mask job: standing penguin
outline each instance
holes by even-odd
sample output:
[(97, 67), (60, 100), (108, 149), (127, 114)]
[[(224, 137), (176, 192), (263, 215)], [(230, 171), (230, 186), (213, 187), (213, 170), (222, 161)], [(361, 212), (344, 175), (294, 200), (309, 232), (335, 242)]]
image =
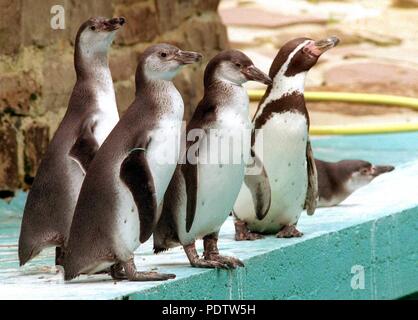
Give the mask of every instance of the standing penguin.
[(317, 200), (317, 178), (314, 160), (309, 139), (309, 116), (305, 105), (304, 92), (304, 84), (307, 73), (316, 63), (321, 55), (338, 44), (339, 40), (335, 36), (317, 42), (307, 38), (298, 38), (287, 43), (282, 47), (274, 60), (270, 70), (273, 83), (268, 89), (261, 101), (254, 119), (255, 129), (252, 146), (255, 157), (261, 159), (264, 167), (260, 175), (247, 177), (234, 207), (234, 212), (237, 219), (236, 224), (236, 240), (251, 240), (259, 238), (258, 234), (250, 233), (276, 233), (278, 238), (287, 237), (299, 237), (303, 234), (296, 229), (297, 222), (305, 206), (309, 215), (314, 213)]
[(326, 162), (315, 158), (315, 162), (318, 174), (318, 192), (319, 194), (318, 207), (329, 207), (338, 205), (358, 189), (368, 184), (379, 175), (392, 171), (396, 168), (390, 165), (384, 166), (377, 166), (373, 165), (369, 162), (361, 160), (342, 160), (338, 162)]
[(76, 37), (75, 50), (75, 68), (77, 76), (77, 80), (70, 99), (67, 111), (50, 144), (38, 171), (27, 200), (24, 212), (19, 242), (19, 255), (20, 265), (23, 265), (47, 247), (56, 247), (56, 264), (61, 266), (62, 262), (63, 247), (68, 238), (74, 210), (83, 180), (88, 167), (96, 152), (119, 120), (112, 78), (109, 68), (107, 54), (118, 29), (126, 23), (124, 18), (107, 19), (103, 18), (91, 18), (81, 26)]
[(182, 66), (199, 61), (203, 57), (199, 53), (183, 51), (174, 46), (166, 44), (158, 44), (150, 47), (141, 55), (136, 73), (136, 96), (134, 101), (98, 152), (91, 164), (82, 187), (75, 211), (64, 262), (65, 280), (70, 280), (83, 273), (91, 274), (111, 267), (111, 274), (114, 279), (127, 279), (133, 281), (148, 281), (167, 280), (176, 276), (151, 272), (136, 272), (133, 253), (139, 245), (149, 239), (159, 218), (159, 207), (177, 164), (180, 150), (180, 139), (184, 107), (182, 98), (172, 81)]
[[(244, 264), (236, 258), (220, 256), (217, 246), (218, 234), (221, 227), (229, 215), (239, 191), (244, 177), (245, 165), (249, 156), (251, 125), (249, 117), (249, 98), (242, 84), (252, 79), (269, 85), (272, 79), (255, 67), (250, 59), (240, 51), (229, 50), (220, 53), (210, 61), (205, 71), (204, 80), (205, 93), (187, 128), (187, 160), (178, 166), (165, 196), (162, 215), (154, 233), (154, 251), (157, 253), (179, 245), (182, 245), (192, 266), (211, 268), (235, 268)], [(195, 247), (195, 240), (203, 237), (204, 245), (204, 258), (200, 258)]]

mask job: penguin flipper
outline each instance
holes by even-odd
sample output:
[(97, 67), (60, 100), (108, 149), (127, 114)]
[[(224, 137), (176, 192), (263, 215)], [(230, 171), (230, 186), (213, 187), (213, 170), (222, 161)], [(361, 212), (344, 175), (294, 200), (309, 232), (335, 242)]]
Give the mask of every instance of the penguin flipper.
[(154, 180), (146, 158), (145, 149), (139, 148), (137, 149), (133, 149), (123, 162), (120, 171), (120, 177), (132, 194), (138, 210), (140, 225), (140, 242), (143, 243), (147, 241), (151, 236), (157, 223), (157, 207), (158, 209)]
[(90, 121), (81, 128), (80, 134), (77, 139), (75, 143), (69, 153), (70, 157), (79, 164), (84, 173), (87, 172), (88, 168), (96, 153), (99, 148), (99, 146), (93, 134), (95, 123)]
[[(199, 150), (200, 144), (207, 133), (203, 130), (196, 136), (194, 141), (189, 142), (187, 148), (185, 163), (181, 165), (181, 170), (183, 174), (185, 181), (187, 198), (186, 221), (186, 231), (189, 232), (193, 224), (194, 219), (197, 206), (198, 182), (199, 179), (198, 174)], [(190, 159), (190, 156), (193, 156), (193, 159)], [(202, 135), (202, 131), (204, 134)]]
[(266, 216), (270, 208), (271, 204), (271, 189), (267, 173), (261, 160), (253, 152), (254, 167), (250, 170), (258, 170), (253, 174), (249, 174), (248, 170), (244, 178), (244, 182), (249, 189), (251, 193), (253, 201), (255, 212), (258, 219), (261, 220)]
[(197, 205), (197, 198), (198, 176), (198, 169), (197, 164), (182, 164), (182, 170), (185, 180), (186, 185), (187, 201), (186, 224), (186, 231), (189, 232), (193, 224), (195, 214)]
[(307, 211), (308, 215), (313, 215), (317, 206), (318, 198), (318, 176), (310, 140), (308, 139), (306, 152), (307, 160), (308, 187), (305, 203), (305, 207)]

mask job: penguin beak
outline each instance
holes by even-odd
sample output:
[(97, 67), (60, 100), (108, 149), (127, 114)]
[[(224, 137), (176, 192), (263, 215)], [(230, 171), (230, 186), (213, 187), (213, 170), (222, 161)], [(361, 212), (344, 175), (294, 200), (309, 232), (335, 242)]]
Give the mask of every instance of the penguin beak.
[(336, 46), (337, 46), (340, 41), (338, 37), (334, 36), (331, 36), (331, 37), (313, 42), (305, 46), (304, 50), (315, 57), (319, 57), (320, 56), (327, 51)]
[(372, 174), (375, 178), (376, 177), (384, 173), (390, 172), (394, 170), (396, 168), (393, 166), (373, 166), (372, 169)]
[(103, 27), (104, 31), (106, 31), (111, 32), (119, 29), (126, 23), (126, 19), (123, 17), (117, 17), (119, 18), (115, 18), (107, 20), (103, 23)]
[(267, 85), (271, 85), (272, 81), (270, 77), (266, 74), (254, 66), (252, 65), (248, 67), (244, 67), (241, 71), (245, 76), (248, 80), (250, 80), (260, 82)]
[(203, 55), (199, 53), (190, 51), (185, 51), (179, 50), (175, 55), (173, 59), (183, 65), (192, 64), (198, 62), (202, 59)]

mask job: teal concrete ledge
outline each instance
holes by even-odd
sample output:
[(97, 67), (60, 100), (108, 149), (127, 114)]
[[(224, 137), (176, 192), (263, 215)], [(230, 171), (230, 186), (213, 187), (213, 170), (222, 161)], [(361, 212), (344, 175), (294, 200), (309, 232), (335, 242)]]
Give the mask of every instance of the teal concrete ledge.
[[(105, 275), (83, 276), (76, 281), (65, 284), (61, 270), (52, 267), (54, 251), (49, 250), (23, 268), (18, 268), (17, 251), (17, 241), (21, 218), (15, 213), (21, 213), (26, 196), (22, 192), (10, 205), (0, 202), (0, 299), (398, 299), (418, 292), (418, 161), (399, 165), (395, 171), (377, 178), (369, 185), (359, 190), (338, 207), (318, 210), (313, 217), (302, 216), (299, 227), (306, 235), (299, 239), (278, 239), (271, 237), (255, 242), (234, 242), (233, 220), (228, 220), (221, 231), (220, 248), (223, 254), (234, 255), (244, 260), (246, 267), (233, 271), (196, 269), (190, 267), (184, 253), (178, 248), (157, 256), (152, 254), (150, 241), (136, 252), (135, 260), (139, 269), (175, 273), (177, 279), (161, 283), (143, 283), (115, 282)], [(358, 281), (364, 274), (364, 290)], [(353, 289), (352, 281), (360, 285), (360, 289)]]
[[(396, 299), (418, 291), (418, 163), (412, 163), (377, 179), (373, 183), (357, 192), (340, 207), (319, 210), (313, 217), (302, 216), (299, 227), (305, 234), (304, 238), (284, 240), (271, 237), (255, 242), (234, 242), (233, 237), (233, 225), (231, 219), (226, 223), (222, 231), (220, 247), (224, 254), (236, 255), (245, 261), (247, 267), (234, 271), (202, 270), (189, 267), (185, 256), (179, 248), (157, 256), (151, 253), (151, 243), (147, 243), (136, 253), (136, 262), (139, 268), (148, 270), (156, 268), (162, 272), (172, 272), (177, 274), (177, 279), (162, 283), (143, 283), (115, 282), (105, 276), (83, 276), (77, 281), (64, 284), (61, 271), (49, 266), (53, 263), (53, 251), (47, 252), (24, 268), (17, 268), (17, 243), (18, 229), (10, 224), (9, 232), (3, 232), (0, 238), (0, 299), (220, 299)], [(352, 266), (362, 266), (364, 270), (364, 289), (353, 290), (351, 284), (353, 277)]]

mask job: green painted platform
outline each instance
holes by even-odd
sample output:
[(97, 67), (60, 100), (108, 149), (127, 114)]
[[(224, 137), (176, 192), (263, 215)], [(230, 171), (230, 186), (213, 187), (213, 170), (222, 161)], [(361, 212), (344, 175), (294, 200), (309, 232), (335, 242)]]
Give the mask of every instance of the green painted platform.
[[(17, 255), (17, 241), (25, 194), (21, 192), (10, 205), (0, 201), (0, 299), (229, 299), (396, 299), (418, 292), (418, 133), (409, 134), (344, 137), (322, 137), (314, 140), (315, 156), (328, 160), (336, 160), (344, 158), (361, 158), (380, 163), (388, 163), (397, 165), (397, 170), (378, 178), (369, 185), (356, 192), (339, 207), (318, 210), (314, 217), (302, 216), (299, 226), (306, 236), (299, 239), (278, 239), (271, 237), (255, 242), (234, 242), (232, 220), (227, 221), (222, 230), (220, 245), (222, 253), (236, 255), (245, 261), (247, 267), (234, 271), (194, 269), (190, 267), (181, 248), (156, 256), (151, 253), (151, 243), (147, 243), (136, 252), (136, 263), (140, 269), (176, 273), (177, 279), (162, 283), (143, 283), (115, 282), (105, 276), (84, 276), (70, 283), (64, 283), (61, 270), (52, 267), (53, 250), (46, 252), (23, 268), (18, 268)], [(357, 265), (364, 267), (365, 288), (356, 290), (351, 287), (352, 268)]]

